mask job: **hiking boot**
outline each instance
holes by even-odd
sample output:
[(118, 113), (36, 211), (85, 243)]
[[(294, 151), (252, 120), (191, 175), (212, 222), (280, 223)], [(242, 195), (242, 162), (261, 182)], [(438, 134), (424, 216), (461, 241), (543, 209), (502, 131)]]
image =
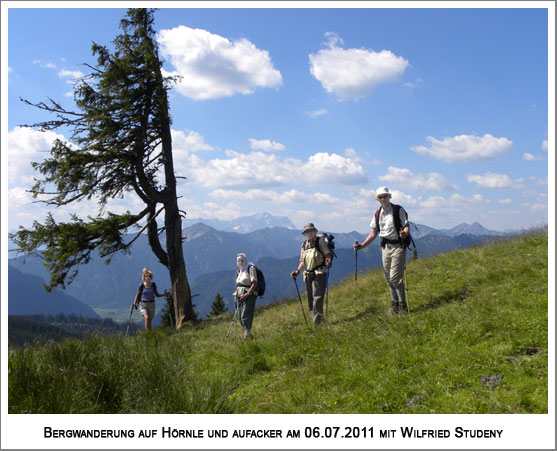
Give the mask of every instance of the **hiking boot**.
[(400, 307), (399, 309), (399, 304), (400, 303), (392, 301), (394, 302), (391, 302), (391, 308), (390, 313), (393, 315), (398, 315), (399, 313)]
[(324, 323), (324, 318), (322, 314), (320, 313), (318, 313), (313, 320), (314, 325), (320, 325)]
[(250, 340), (254, 338), (252, 334), (250, 333), (252, 332), (245, 334), (243, 336), (244, 341), (245, 340)]

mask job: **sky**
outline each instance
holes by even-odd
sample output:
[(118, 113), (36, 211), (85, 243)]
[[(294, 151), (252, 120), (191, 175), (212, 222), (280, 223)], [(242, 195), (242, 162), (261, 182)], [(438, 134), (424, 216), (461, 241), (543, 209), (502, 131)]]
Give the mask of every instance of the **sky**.
[[(553, 209), (554, 103), (549, 101), (548, 86), (554, 86), (554, 60), (548, 61), (549, 34), (555, 31), (548, 24), (548, 2), (529, 3), (543, 8), (511, 8), (495, 1), (494, 8), (430, 8), (318, 7), (313, 1), (310, 8), (162, 8), (155, 14), (155, 27), (165, 74), (183, 76), (170, 93), (174, 158), (179, 182), (180, 205), (189, 218), (227, 219), (265, 212), (290, 218), (297, 227), (311, 221), (322, 231), (366, 233), (377, 205), (375, 190), (385, 185), (393, 194), (392, 201), (405, 207), (411, 221), (437, 228), (449, 228), (474, 221), (494, 230), (526, 229), (547, 223)], [(2, 51), (3, 103), (9, 114), (3, 120), (3, 164), (7, 156), (8, 231), (43, 220), (49, 210), (60, 220), (67, 220), (70, 213), (96, 216), (99, 207), (91, 201), (55, 210), (34, 201), (27, 191), (37, 176), (30, 163), (44, 160), (54, 138), (70, 139), (69, 129), (45, 133), (24, 126), (53, 118), (19, 100), (25, 98), (37, 103), (50, 98), (72, 108), (74, 83), (97, 61), (91, 53), (91, 42), (107, 45), (120, 33), (119, 23), (126, 13), (124, 8), (106, 8), (104, 1), (89, 8), (31, 8), (15, 2), (7, 2), (7, 52)], [(107, 209), (118, 213), (142, 208), (139, 199), (129, 196), (112, 201)]]

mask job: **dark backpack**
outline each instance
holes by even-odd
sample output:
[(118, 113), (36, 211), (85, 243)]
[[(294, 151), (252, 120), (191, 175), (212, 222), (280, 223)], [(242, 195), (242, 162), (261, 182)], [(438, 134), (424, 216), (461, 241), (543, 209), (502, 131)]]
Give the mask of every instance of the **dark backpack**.
[[(257, 288), (258, 296), (261, 297), (263, 296), (265, 292), (266, 286), (265, 278), (263, 272), (256, 266), (252, 264), (251, 264), (247, 266), (247, 271), (249, 271), (250, 266), (251, 266), (255, 267), (257, 276)], [(238, 269), (237, 274), (240, 273)]]
[(332, 265), (332, 261), (334, 257), (337, 257), (334, 251), (335, 248), (334, 237), (333, 235), (329, 235), (323, 232), (318, 232), (316, 235), (315, 242), (315, 246), (318, 251), (325, 257), (322, 252), (319, 246), (319, 239), (323, 239), (331, 255), (331, 267)]
[[(399, 212), (400, 206), (401, 205), (391, 204), (392, 209), (395, 228), (398, 234), (402, 228)], [(410, 226), (409, 229), (409, 234), (403, 239), (399, 238), (404, 249), (405, 248), (410, 248), (411, 243), (416, 249), (415, 244), (411, 236), (410, 231)], [(375, 219), (376, 225), (378, 232), (380, 232), (379, 217), (380, 212), (382, 208), (381, 206), (375, 213)], [(408, 220), (408, 214), (404, 209), (405, 215)]]

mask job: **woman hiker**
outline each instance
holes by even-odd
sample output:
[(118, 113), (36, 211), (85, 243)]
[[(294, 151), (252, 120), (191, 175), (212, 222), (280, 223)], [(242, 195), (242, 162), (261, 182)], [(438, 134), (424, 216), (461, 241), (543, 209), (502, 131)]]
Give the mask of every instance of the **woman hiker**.
[(403, 278), (405, 263), (405, 248), (402, 241), (409, 236), (409, 224), (406, 211), (402, 207), (389, 202), (392, 196), (387, 187), (381, 187), (377, 189), (375, 199), (380, 203), (380, 207), (376, 212), (370, 224), (372, 230), (361, 245), (356, 242), (353, 246), (355, 251), (365, 248), (378, 236), (381, 240), (382, 254), (382, 262), (384, 270), (384, 275), (390, 291), (392, 314), (407, 314), (407, 306)]
[(320, 239), (316, 239), (317, 230), (313, 223), (306, 223), (303, 228), (302, 234), (306, 237), (306, 241), (302, 244), (300, 256), (300, 262), (297, 269), (290, 274), (294, 280), (305, 266), (303, 277), (306, 284), (308, 303), (308, 307), (315, 325), (323, 323), (323, 301), (326, 289), (326, 268), (331, 266), (332, 256), (325, 241)]
[(240, 252), (237, 256), (237, 264), (236, 289), (233, 294), (238, 312), (239, 320), (244, 330), (243, 339), (249, 339), (253, 338), (251, 331), (255, 308), (256, 301), (258, 294), (257, 290), (258, 284), (256, 268), (252, 263), (248, 263), (246, 254)]
[(145, 320), (145, 327), (147, 330), (151, 330), (151, 322), (155, 315), (155, 297), (161, 297), (167, 295), (169, 291), (165, 290), (163, 295), (158, 292), (156, 284), (152, 281), (153, 277), (153, 273), (145, 267), (142, 272), (142, 278), (143, 282), (139, 285), (137, 293), (133, 305), (136, 309), (139, 302), (140, 311)]

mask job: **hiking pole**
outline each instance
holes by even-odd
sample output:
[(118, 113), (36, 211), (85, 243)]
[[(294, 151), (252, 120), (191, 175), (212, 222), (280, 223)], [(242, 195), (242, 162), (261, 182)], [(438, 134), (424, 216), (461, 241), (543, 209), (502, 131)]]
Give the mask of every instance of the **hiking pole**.
[(125, 336), (128, 336), (129, 328), (130, 328), (131, 320), (134, 308), (136, 307), (136, 306), (135, 302), (131, 307), (130, 312), (129, 321), (128, 319), (126, 334)]
[(406, 263), (404, 266), (404, 281), (406, 293), (406, 300), (407, 312), (410, 313), (409, 306), (408, 286), (407, 280), (407, 276)]
[[(356, 249), (355, 252), (355, 270), (354, 274), (355, 284), (355, 288), (354, 307), (354, 313), (355, 313), (357, 302), (358, 291), (357, 280), (357, 261), (358, 249)], [(359, 245), (358, 241), (357, 240), (354, 244)]]
[(302, 302), (300, 294), (298, 287), (296, 278), (293, 279), (295, 283), (298, 296), (302, 310), (304, 318), (306, 325), (307, 327), (308, 325), (307, 319), (306, 317)]
[(329, 320), (328, 319), (328, 289), (329, 271), (329, 267), (327, 267), (326, 278), (326, 310), (325, 321)]
[(229, 335), (233, 325), (234, 325), (235, 331), (235, 336), (236, 334), (236, 328), (235, 326), (237, 313), (237, 309), (236, 300), (235, 302), (235, 309), (232, 321), (226, 334), (224, 342), (226, 343), (227, 339)]

